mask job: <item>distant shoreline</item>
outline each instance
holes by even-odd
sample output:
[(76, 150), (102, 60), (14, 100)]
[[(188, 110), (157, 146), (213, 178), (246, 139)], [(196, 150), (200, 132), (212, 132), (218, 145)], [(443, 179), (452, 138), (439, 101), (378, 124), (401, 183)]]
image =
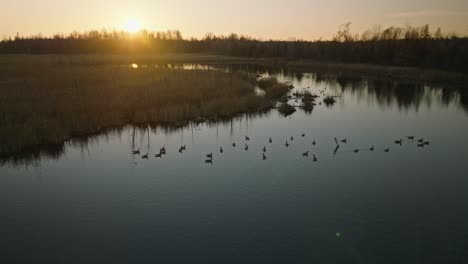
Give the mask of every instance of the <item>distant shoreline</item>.
[(274, 67), (287, 68), (291, 70), (309, 72), (313, 72), (359, 76), (370, 78), (396, 80), (415, 82), (419, 82), (429, 84), (447, 84), (459, 87), (464, 87), (468, 86), (468, 75), (463, 73), (424, 68), (410, 67), (391, 66), (371, 64), (344, 63), (327, 61), (305, 60), (288, 60), (281, 58), (252, 58), (236, 57), (212, 54), (192, 54), (179, 53), (175, 54), (139, 54), (135, 55), (123, 54), (49, 54), (45, 55), (9, 54), (4, 54), (0, 55), (0, 64), (8, 63), (8, 60), (16, 60), (20, 58), (28, 60), (42, 60), (47, 59), (54, 63), (65, 64), (97, 65), (102, 64), (130, 64), (134, 63), (141, 64), (186, 64), (221, 65), (225, 64), (240, 65), (244, 64), (249, 65), (259, 65), (267, 67)]

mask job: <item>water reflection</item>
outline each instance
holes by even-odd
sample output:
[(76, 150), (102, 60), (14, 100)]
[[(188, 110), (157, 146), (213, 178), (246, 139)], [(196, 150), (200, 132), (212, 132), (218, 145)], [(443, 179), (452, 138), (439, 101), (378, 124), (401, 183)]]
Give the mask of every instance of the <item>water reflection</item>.
[[(348, 105), (376, 104), (381, 108), (391, 109), (395, 107), (401, 111), (417, 111), (423, 106), (430, 108), (434, 103), (438, 107), (448, 107), (461, 108), (468, 113), (468, 94), (467, 89), (456, 87), (432, 86), (414, 82), (393, 81), (386, 79), (377, 79), (345, 74), (313, 73), (295, 72), (281, 66), (274, 67), (261, 65), (219, 65), (177, 64), (163, 64), (159, 65), (144, 65), (144, 67), (161, 67), (190, 70), (195, 69), (202, 69), (209, 70), (222, 68), (227, 71), (246, 71), (261, 76), (276, 76), (280, 81), (289, 82), (295, 87), (292, 91), (288, 102), (283, 102), (283, 106), (288, 103), (291, 107), (284, 116), (294, 115), (295, 109), (299, 109), (307, 115), (314, 115), (314, 109), (332, 109), (337, 105), (350, 104)], [(109, 129), (97, 136), (74, 138), (62, 144), (35, 147), (14, 156), (0, 158), (0, 166), (25, 166), (38, 165), (41, 160), (57, 160), (65, 153), (67, 147), (85, 149), (90, 144), (102, 141), (107, 136), (114, 136), (121, 133), (127, 127)], [(193, 132), (197, 127), (197, 123), (188, 123), (181, 127), (153, 125), (144, 126), (144, 130), (148, 132), (148, 149), (149, 145), (149, 133), (157, 133), (161, 131), (165, 133), (177, 133), (181, 130), (189, 129)], [(237, 119), (212, 121), (208, 123), (209, 128), (231, 124)], [(267, 112), (244, 115), (238, 118), (260, 119), (271, 114)], [(131, 64), (130, 67), (137, 69), (143, 65)], [(138, 130), (142, 130), (141, 126)]]

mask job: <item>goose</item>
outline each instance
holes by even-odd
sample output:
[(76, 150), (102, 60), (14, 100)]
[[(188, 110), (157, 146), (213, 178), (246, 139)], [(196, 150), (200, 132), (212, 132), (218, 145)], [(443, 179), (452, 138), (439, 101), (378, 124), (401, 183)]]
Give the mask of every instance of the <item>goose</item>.
[(426, 145), (430, 145), (430, 141), (424, 141), (423, 144)]
[(144, 155), (143, 154), (142, 159), (149, 159), (148, 154), (148, 153)]
[(223, 153), (224, 152), (222, 147), (220, 147), (220, 153)]
[(342, 139), (341, 142), (347, 144), (347, 139), (345, 138), (346, 139)]
[(264, 154), (267, 150), (265, 145), (263, 148), (263, 149)]
[(179, 148), (179, 153), (183, 153), (183, 149), (181, 148)]
[(370, 150), (372, 153), (375, 149), (373, 145), (370, 149)]
[(288, 147), (289, 147), (289, 143), (286, 141), (285, 146)]
[(309, 155), (309, 151), (306, 152), (301, 155), (304, 157), (308, 157)]
[(262, 160), (266, 160), (267, 158), (265, 154), (266, 153), (262, 153)]
[(206, 156), (207, 158), (211, 158), (212, 160), (213, 156), (213, 153), (208, 154)]
[(162, 154), (166, 154), (166, 150), (164, 146), (163, 148), (160, 149), (160, 153)]
[(424, 138), (422, 138), (418, 140), (418, 143), (423, 143), (424, 142)]
[(407, 136), (407, 139), (412, 140), (416, 139), (415, 138), (414, 136)]
[(272, 142), (272, 138), (270, 136), (269, 141), (270, 145)]
[(401, 147), (403, 140), (401, 139), (399, 140), (395, 140), (395, 142), (394, 140), (395, 144), (399, 144)]
[(250, 138), (247, 136), (245, 136), (245, 140), (248, 141), (250, 141)]
[(232, 143), (232, 146), (235, 147), (236, 147), (236, 143)]
[(317, 162), (318, 160), (316, 156), (315, 155), (314, 153), (313, 158), (313, 162)]
[(424, 143), (420, 143), (416, 146), (419, 148), (424, 148), (425, 146), (425, 144)]
[(338, 151), (340, 146), (338, 144), (334, 150), (333, 155), (335, 156)]
[(300, 136), (305, 137), (305, 133), (304, 133)]
[(384, 150), (386, 153), (387, 153), (391, 150), (388, 148)]
[(313, 139), (312, 145), (316, 146), (314, 145), (316, 145), (316, 141), (314, 140)]
[(355, 149), (354, 152), (354, 153), (358, 153), (359, 151), (359, 149)]
[(155, 157), (158, 158), (162, 158), (162, 154), (160, 153), (158, 154), (156, 154)]
[(292, 137), (291, 135), (290, 140), (293, 141), (294, 139), (293, 135)]
[(245, 151), (248, 151), (249, 148), (247, 144), (245, 144)]
[(140, 149), (139, 149), (132, 151), (132, 154), (137, 155), (138, 154), (139, 156), (140, 152)]
[(182, 145), (184, 146), (181, 146), (181, 148), (184, 152), (186, 149), (186, 145)]
[(213, 159), (209, 159), (205, 160), (206, 165), (207, 164), (209, 164), (213, 165)]

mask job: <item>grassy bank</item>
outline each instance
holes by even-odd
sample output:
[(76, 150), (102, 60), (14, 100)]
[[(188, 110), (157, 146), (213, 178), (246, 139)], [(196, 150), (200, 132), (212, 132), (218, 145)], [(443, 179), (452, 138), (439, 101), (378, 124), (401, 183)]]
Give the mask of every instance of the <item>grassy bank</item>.
[(387, 66), (363, 64), (349, 64), (328, 62), (310, 61), (291, 61), (286, 64), (290, 70), (297, 71), (324, 73), (328, 73), (338, 75), (356, 76), (374, 79), (395, 81), (396, 80), (412, 82), (417, 82), (429, 84), (438, 84), (467, 87), (468, 85), (468, 75), (459, 73), (435, 70), (431, 70), (419, 68)]
[(92, 134), (108, 128), (130, 124), (153, 123), (175, 125), (181, 125), (192, 120), (216, 120), (230, 117), (243, 113), (265, 111), (273, 107), (278, 94), (287, 94), (288, 86), (276, 83), (264, 87), (265, 97), (255, 93), (256, 79), (246, 73), (239, 72), (231, 73), (218, 70), (190, 70), (156, 67), (157, 66), (133, 68), (127, 65), (122, 66), (112, 63), (85, 65), (56, 63), (47, 56), (39, 58), (4, 57), (0, 58), (0, 156), (6, 156), (38, 145), (49, 144), (58, 144), (71, 137)]

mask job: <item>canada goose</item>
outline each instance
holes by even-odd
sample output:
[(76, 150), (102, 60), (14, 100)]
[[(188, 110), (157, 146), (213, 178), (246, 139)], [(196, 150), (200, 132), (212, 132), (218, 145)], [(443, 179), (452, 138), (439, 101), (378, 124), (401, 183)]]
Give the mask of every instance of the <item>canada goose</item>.
[(419, 148), (424, 148), (425, 146), (425, 144), (424, 143), (420, 143), (416, 146)]
[(313, 162), (317, 162), (318, 160), (316, 156), (315, 155), (314, 153), (313, 158)]
[(249, 148), (247, 144), (245, 144), (245, 151), (248, 151)]
[(264, 154), (267, 150), (265, 145), (263, 148), (263, 149)]
[(316, 146), (314, 145), (316, 145), (316, 141), (314, 140), (313, 139), (312, 145)]
[(416, 139), (415, 138), (414, 136), (407, 136), (407, 139), (412, 140)]
[(213, 165), (213, 159), (209, 159), (205, 160), (206, 165), (207, 164), (209, 164)]
[(354, 153), (358, 153), (359, 151), (359, 149), (355, 149), (354, 152)]
[(347, 144), (347, 139), (345, 138), (346, 139), (342, 139), (341, 142)]
[(304, 133), (300, 136), (305, 137), (305, 133)]
[(426, 145), (430, 145), (430, 141), (424, 141), (423, 144)]
[(224, 152), (222, 147), (220, 147), (220, 153), (223, 153)]
[(179, 153), (183, 153), (183, 149), (181, 148), (179, 148)]
[(388, 148), (384, 150), (386, 153), (387, 153), (391, 150)]
[(290, 140), (293, 141), (294, 139), (293, 135), (292, 137), (291, 135)]
[(267, 158), (265, 154), (266, 153), (262, 153), (262, 160), (266, 160)]
[(403, 140), (401, 139), (399, 140), (395, 140), (395, 142), (394, 140), (395, 144), (399, 144), (401, 147)]
[(186, 145), (182, 145), (184, 146), (181, 146), (181, 148), (184, 152), (186, 149)]
[(370, 150), (372, 153), (375, 149), (373, 145), (370, 149)]
[(162, 154), (160, 153), (158, 154), (156, 154), (155, 157), (158, 158), (162, 158)]
[(418, 143), (423, 143), (424, 142), (424, 138), (422, 138), (418, 140)]
[(163, 148), (160, 149), (160, 154), (164, 154), (165, 155), (166, 154), (166, 150), (164, 146)]
[(232, 146), (235, 147), (236, 147), (236, 143), (232, 143)]
[(142, 155), (142, 159), (149, 159), (148, 154), (148, 153), (144, 155)]
[(340, 146), (338, 144), (334, 150), (333, 155), (335, 156), (338, 151)]
[(288, 147), (289, 147), (289, 143), (286, 141), (285, 146)]
[(132, 151), (132, 154), (137, 155), (138, 154), (139, 156), (140, 152), (140, 149), (139, 149)]
[(211, 158), (212, 160), (213, 156), (213, 153), (208, 154), (206, 156), (207, 158)]
[(272, 142), (272, 138), (270, 136), (269, 141), (270, 145)]
[(248, 141), (250, 141), (250, 138), (247, 136), (245, 136), (245, 140)]
[(304, 157), (308, 157), (309, 155), (309, 151), (306, 152), (301, 155)]

